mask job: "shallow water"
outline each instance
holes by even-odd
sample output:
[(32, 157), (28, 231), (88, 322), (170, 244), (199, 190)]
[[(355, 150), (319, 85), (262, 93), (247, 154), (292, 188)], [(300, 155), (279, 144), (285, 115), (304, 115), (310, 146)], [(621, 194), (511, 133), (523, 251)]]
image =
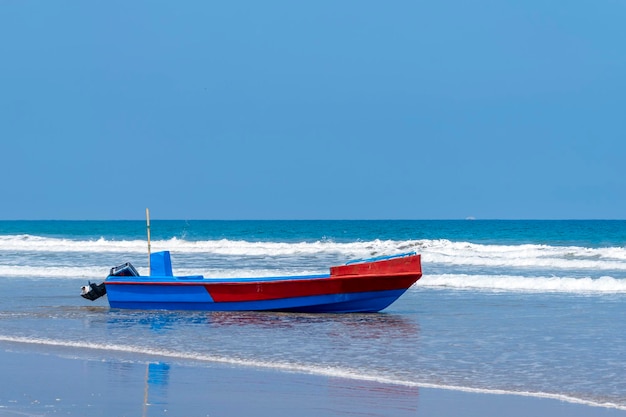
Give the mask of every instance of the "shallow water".
[[(626, 231), (626, 222), (487, 222), (433, 222), (164, 222), (164, 232), (153, 241), (153, 250), (171, 249), (175, 273), (230, 277), (327, 272), (327, 266), (358, 258), (416, 250), (423, 255), (424, 278), (381, 314), (320, 315), (242, 312), (181, 312), (109, 310), (105, 298), (92, 303), (77, 295), (87, 280), (101, 281), (111, 266), (130, 260), (144, 273), (147, 262), (140, 222), (0, 222), (0, 341), (27, 345), (68, 346), (100, 359), (121, 352), (153, 355), (187, 363), (223, 363), (387, 382), (408, 387), (446, 387), (477, 392), (511, 392), (626, 409), (626, 325), (622, 319), (626, 313), (626, 252), (619, 234)], [(158, 220), (151, 228), (159, 230)]]

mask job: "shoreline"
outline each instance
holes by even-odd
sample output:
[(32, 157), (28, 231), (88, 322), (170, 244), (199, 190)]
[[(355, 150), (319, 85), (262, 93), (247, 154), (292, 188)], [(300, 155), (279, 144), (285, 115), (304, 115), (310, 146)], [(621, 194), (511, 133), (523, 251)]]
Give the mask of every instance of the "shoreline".
[(179, 415), (194, 416), (251, 415), (273, 417), (297, 415), (301, 417), (325, 415), (338, 417), (359, 416), (457, 416), (461, 410), (464, 416), (523, 416), (626, 417), (626, 410), (594, 406), (555, 399), (519, 394), (478, 392), (428, 386), (412, 387), (375, 381), (216, 363), (195, 363), (182, 359), (135, 353), (109, 352), (105, 359), (92, 352), (86, 355), (79, 349), (1, 341), (0, 346), (0, 364), (6, 376), (0, 384), (0, 416), (84, 415), (87, 409), (90, 416), (126, 415), (131, 416)]
[(50, 350), (59, 350), (58, 354), (61, 358), (67, 356), (67, 351), (81, 351), (81, 356), (74, 359), (92, 360), (96, 357), (101, 358), (97, 352), (113, 356), (114, 360), (119, 360), (118, 355), (126, 355), (133, 358), (131, 362), (154, 363), (161, 359), (165, 362), (183, 362), (188, 367), (198, 366), (203, 367), (220, 367), (234, 369), (246, 369), (251, 371), (281, 373), (300, 374), (308, 376), (335, 379), (342, 379), (359, 383), (368, 383), (402, 387), (409, 389), (429, 389), (481, 395), (499, 395), (537, 399), (545, 399), (597, 408), (613, 409), (626, 412), (626, 406), (609, 402), (601, 403), (560, 394), (541, 392), (517, 391), (509, 391), (498, 389), (475, 388), (449, 385), (439, 385), (431, 383), (417, 383), (374, 376), (354, 372), (350, 370), (329, 369), (322, 367), (274, 363), (262, 361), (254, 361), (247, 359), (225, 358), (219, 356), (187, 355), (182, 353), (148, 349), (140, 350), (133, 346), (113, 346), (86, 342), (78, 343), (54, 341), (43, 339), (0, 336), (0, 348), (4, 344), (17, 346), (16, 352), (24, 350), (44, 351), (48, 355)]

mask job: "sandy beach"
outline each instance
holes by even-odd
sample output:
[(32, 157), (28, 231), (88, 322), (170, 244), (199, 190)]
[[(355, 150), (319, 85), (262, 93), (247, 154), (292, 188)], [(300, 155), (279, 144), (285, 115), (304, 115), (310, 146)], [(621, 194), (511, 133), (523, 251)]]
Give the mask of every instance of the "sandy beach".
[(439, 416), (571, 416), (625, 417), (626, 411), (568, 403), (563, 401), (512, 395), (481, 394), (429, 388), (408, 387), (372, 382), (216, 364), (171, 361), (167, 358), (128, 356), (120, 355), (116, 358), (98, 359), (98, 352), (84, 352), (63, 348), (54, 348), (3, 342), (0, 346), (0, 365), (4, 371), (0, 389), (0, 416), (47, 416), (56, 415), (79, 416), (269, 416), (418, 416), (422, 417)]

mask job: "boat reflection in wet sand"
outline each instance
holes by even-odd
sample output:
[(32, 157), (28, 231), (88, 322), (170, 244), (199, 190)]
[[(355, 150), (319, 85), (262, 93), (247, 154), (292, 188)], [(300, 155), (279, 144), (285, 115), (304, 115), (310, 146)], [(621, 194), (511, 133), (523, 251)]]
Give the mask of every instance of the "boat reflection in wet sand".
[(83, 287), (81, 295), (87, 299), (94, 300), (106, 294), (111, 308), (225, 311), (279, 311), (319, 313), (379, 312), (395, 301), (422, 276), (420, 255), (413, 252), (349, 262), (344, 265), (330, 267), (330, 274), (314, 275), (248, 278), (205, 278), (201, 276), (173, 276), (169, 250), (150, 254), (150, 276), (141, 276), (129, 262), (114, 268), (102, 284), (91, 283)]

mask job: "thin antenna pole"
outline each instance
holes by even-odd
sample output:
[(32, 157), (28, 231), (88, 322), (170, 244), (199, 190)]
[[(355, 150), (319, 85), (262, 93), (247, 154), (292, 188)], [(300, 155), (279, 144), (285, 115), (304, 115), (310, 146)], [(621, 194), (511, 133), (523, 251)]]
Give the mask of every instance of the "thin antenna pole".
[(151, 266), (150, 262), (151, 252), (150, 231), (150, 221), (149, 210), (150, 209), (146, 208), (146, 213), (147, 229), (147, 233), (148, 253), (148, 267), (149, 271), (151, 270)]

